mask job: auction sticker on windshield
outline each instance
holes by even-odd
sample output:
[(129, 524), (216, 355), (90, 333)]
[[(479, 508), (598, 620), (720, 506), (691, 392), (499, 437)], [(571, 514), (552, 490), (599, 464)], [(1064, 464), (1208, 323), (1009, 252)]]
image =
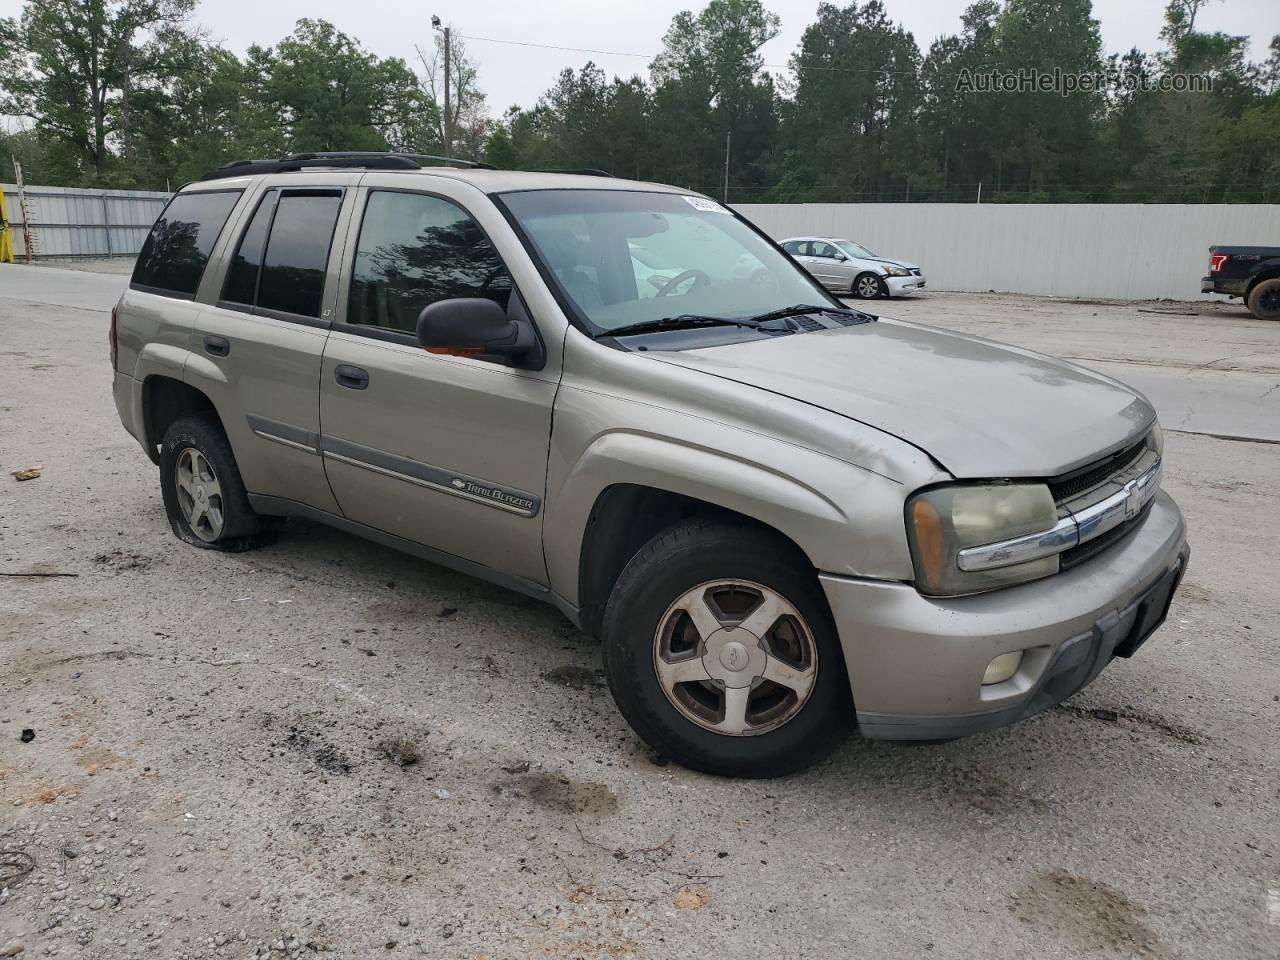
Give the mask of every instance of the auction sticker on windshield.
[(683, 195), (683, 199), (696, 209), (703, 212), (708, 212), (724, 214), (729, 214), (728, 210), (716, 202), (706, 198), (687, 195)]

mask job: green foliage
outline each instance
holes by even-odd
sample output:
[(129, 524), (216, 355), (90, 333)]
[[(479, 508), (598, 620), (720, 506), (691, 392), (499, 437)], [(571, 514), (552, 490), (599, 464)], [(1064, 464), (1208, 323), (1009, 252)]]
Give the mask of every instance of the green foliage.
[[(1057, 200), (1275, 201), (1280, 198), (1280, 35), (1273, 40), (1266, 63), (1249, 63), (1247, 38), (1196, 30), (1197, 15), (1211, 0), (1168, 0), (1159, 52), (1132, 51), (1105, 59), (1090, 0), (975, 0), (964, 13), (958, 33), (937, 38), (924, 52), (878, 0), (821, 2), (782, 76), (766, 71), (762, 50), (781, 25), (761, 0), (715, 0), (674, 17), (646, 76), (611, 77), (592, 62), (563, 71), (535, 105), (490, 120), (476, 67), (455, 33), (450, 59), (451, 115), (442, 116), (444, 68), (440, 35), (423, 53), (421, 78), (403, 60), (378, 58), (326, 21), (306, 19), (274, 46), (252, 46), (242, 58), (204, 41), (188, 20), (195, 0), (28, 0), (19, 19), (0, 20), (0, 113), (29, 117), (32, 129), (0, 137), (0, 163), (18, 154), (33, 181), (171, 187), (231, 160), (280, 156), (291, 151), (381, 149), (436, 153), (446, 148), (511, 169), (602, 168), (622, 176), (677, 184), (718, 196), (728, 187), (729, 200), (972, 200), (981, 188), (983, 201)], [(1033, 71), (1112, 76), (1134, 83), (1090, 90), (986, 92), (973, 86), (975, 76)], [(1153, 82), (1185, 73), (1211, 76), (1212, 90), (1174, 93), (1151, 89)]]

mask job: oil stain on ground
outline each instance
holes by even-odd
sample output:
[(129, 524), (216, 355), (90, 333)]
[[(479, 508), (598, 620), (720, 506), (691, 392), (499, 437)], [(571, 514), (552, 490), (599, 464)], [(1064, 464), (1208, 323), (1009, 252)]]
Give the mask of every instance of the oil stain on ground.
[(1176, 955), (1163, 945), (1146, 923), (1146, 911), (1117, 889), (1105, 883), (1074, 875), (1060, 868), (1040, 874), (1019, 894), (1011, 895), (1009, 908), (1022, 921), (1072, 943), (1083, 950), (1113, 952), (1128, 957), (1138, 957), (1147, 960), (1175, 960)]
[(538, 805), (552, 812), (601, 818), (611, 816), (617, 812), (619, 804), (617, 797), (606, 784), (577, 780), (545, 771), (525, 776), (522, 781), (523, 792)]

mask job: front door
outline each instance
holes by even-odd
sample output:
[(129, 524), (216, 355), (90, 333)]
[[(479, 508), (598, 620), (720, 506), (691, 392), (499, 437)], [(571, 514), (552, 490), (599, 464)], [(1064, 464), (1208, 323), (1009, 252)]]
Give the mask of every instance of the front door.
[(415, 334), (418, 315), (429, 303), (456, 297), (487, 297), (512, 310), (521, 308), (508, 271), (486, 234), (456, 200), (444, 195), (375, 188), (363, 192), (361, 222), (351, 230), (344, 267), (349, 276), (324, 353), (320, 386), (320, 414), (325, 471), (343, 513), (351, 520), (542, 585), (547, 581), (541, 546), (542, 509), (556, 380), (553, 374), (519, 369), (468, 357), (428, 353), (418, 345)]

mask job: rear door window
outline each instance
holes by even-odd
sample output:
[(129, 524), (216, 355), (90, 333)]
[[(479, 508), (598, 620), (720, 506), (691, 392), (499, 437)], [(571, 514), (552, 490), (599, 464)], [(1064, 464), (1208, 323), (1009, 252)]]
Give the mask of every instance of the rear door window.
[(314, 318), (319, 316), (329, 251), (342, 197), (341, 191), (301, 192), (283, 191), (277, 203), (261, 265), (256, 305), (261, 310)]
[(239, 190), (180, 194), (171, 201), (152, 228), (139, 255), (132, 278), (132, 285), (157, 293), (187, 298), (194, 297), (207, 264), (210, 252), (241, 194)]
[(243, 235), (229, 268), (221, 299), (232, 303), (251, 306), (256, 302), (257, 285), (265, 243), (279, 192), (274, 190), (267, 193), (260, 202), (258, 208)]

